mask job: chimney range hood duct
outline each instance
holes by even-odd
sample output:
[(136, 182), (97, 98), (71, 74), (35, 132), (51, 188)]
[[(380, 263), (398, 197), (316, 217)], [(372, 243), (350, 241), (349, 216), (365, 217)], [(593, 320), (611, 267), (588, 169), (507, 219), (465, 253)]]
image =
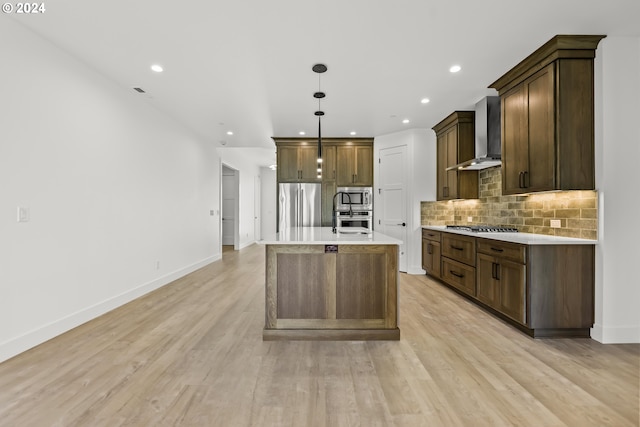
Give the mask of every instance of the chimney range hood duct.
[(501, 165), (501, 139), (500, 100), (500, 96), (487, 96), (475, 104), (475, 158), (447, 168), (447, 170), (459, 169), (460, 170), (479, 170)]

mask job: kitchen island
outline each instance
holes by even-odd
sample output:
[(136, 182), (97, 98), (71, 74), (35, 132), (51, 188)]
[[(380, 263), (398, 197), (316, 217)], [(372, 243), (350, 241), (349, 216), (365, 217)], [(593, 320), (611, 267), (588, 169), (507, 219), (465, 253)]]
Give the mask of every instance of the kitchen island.
[(332, 233), (331, 227), (302, 227), (287, 229), (258, 242), (265, 245), (266, 256), (265, 325), (263, 332), (263, 340), (399, 340), (398, 315), (398, 248), (400, 241), (377, 232), (363, 233), (347, 229)]

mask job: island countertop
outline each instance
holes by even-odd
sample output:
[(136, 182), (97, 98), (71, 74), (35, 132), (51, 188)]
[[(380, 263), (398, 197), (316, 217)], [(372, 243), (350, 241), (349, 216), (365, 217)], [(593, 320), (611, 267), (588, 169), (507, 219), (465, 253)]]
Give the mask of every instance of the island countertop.
[(301, 244), (310, 245), (315, 244), (324, 245), (401, 245), (402, 241), (375, 231), (364, 234), (345, 231), (343, 232), (332, 233), (331, 227), (300, 227), (296, 228), (290, 228), (267, 236), (263, 239), (258, 241), (259, 244), (272, 245), (297, 245)]
[(437, 231), (495, 240), (528, 245), (595, 245), (599, 242), (596, 240), (555, 236), (518, 232), (477, 232), (453, 229), (447, 229), (446, 226), (435, 226), (423, 225), (422, 228)]

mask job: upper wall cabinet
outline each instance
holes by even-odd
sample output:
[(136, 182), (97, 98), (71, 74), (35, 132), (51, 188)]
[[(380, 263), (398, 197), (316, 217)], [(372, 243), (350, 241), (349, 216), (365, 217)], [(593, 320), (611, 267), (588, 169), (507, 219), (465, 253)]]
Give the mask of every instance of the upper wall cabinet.
[(274, 137), (277, 150), (277, 174), (278, 182), (321, 182), (326, 185), (327, 189), (333, 188), (335, 193), (336, 186), (373, 186), (373, 138), (322, 138), (323, 152), (322, 177), (318, 179), (317, 166), (317, 141), (309, 138), (284, 138)]
[(474, 158), (475, 152), (475, 113), (471, 111), (456, 111), (433, 127), (437, 138), (437, 200), (467, 199), (478, 198), (478, 172), (473, 170), (467, 171), (459, 171), (455, 169), (447, 169), (457, 164)]
[(337, 147), (337, 186), (373, 186), (373, 148), (371, 144), (355, 144), (353, 145), (342, 145)]
[(605, 36), (597, 35), (579, 36), (557, 35), (490, 86), (498, 91), (501, 99), (502, 151), (502, 172), (503, 194), (516, 194), (555, 190), (578, 190), (595, 188), (594, 146), (594, 81), (593, 60), (598, 43)]
[(314, 145), (288, 144), (277, 145), (277, 172), (278, 182), (321, 182), (317, 177), (317, 147)]

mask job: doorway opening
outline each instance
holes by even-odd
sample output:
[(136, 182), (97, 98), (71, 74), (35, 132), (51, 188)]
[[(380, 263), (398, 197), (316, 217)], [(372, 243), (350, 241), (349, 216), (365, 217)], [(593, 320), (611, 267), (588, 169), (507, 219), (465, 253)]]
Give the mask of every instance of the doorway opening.
[(221, 234), (221, 252), (224, 257), (226, 251), (227, 253), (239, 249), (239, 171), (222, 163), (221, 172), (221, 203), (222, 209)]

